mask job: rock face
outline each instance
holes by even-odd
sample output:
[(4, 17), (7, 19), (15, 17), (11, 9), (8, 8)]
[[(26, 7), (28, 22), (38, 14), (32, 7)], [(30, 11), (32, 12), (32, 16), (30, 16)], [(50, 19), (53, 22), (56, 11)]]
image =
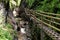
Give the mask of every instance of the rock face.
[(18, 24), (18, 27), (20, 28), (16, 29), (20, 31), (17, 31), (17, 34), (18, 40), (28, 40), (31, 39), (27, 37), (30, 35), (29, 31), (30, 33), (29, 28), (29, 26), (27, 21), (21, 20), (21, 18), (19, 19), (18, 17), (18, 20), (16, 20)]
[(5, 24), (5, 14), (6, 12), (5, 11), (4, 4), (2, 3), (0, 3), (0, 27), (3, 27)]
[(27, 40), (26, 34), (19, 33), (18, 36), (18, 40)]

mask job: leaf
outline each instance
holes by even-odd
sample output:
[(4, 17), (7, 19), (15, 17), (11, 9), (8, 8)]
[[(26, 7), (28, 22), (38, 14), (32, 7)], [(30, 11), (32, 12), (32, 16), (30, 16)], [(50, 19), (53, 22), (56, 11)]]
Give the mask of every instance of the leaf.
[(26, 0), (26, 1), (28, 4), (29, 9), (35, 1), (36, 0)]
[(19, 6), (21, 2), (21, 0), (17, 0), (17, 6)]

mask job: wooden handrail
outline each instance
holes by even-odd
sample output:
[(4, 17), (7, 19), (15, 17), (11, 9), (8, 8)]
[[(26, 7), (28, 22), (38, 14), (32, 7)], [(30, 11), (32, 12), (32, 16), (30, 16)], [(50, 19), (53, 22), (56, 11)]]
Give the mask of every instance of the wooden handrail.
[[(60, 29), (57, 28), (45, 22), (44, 22), (41, 20), (37, 18), (37, 20), (38, 20), (44, 24), (58, 31), (60, 31)], [(50, 16), (38, 13), (35, 14), (38, 14), (42, 16), (55, 19), (60, 20), (60, 18)], [(32, 14), (34, 14), (33, 11)]]
[(45, 12), (38, 10), (29, 10), (32, 11), (36, 13), (40, 13), (50, 15), (60, 16), (60, 14), (53, 13)]
[(44, 18), (44, 20), (54, 23), (58, 25), (60, 25), (60, 23), (54, 21), (50, 21), (50, 20)]
[(46, 15), (38, 13), (36, 13), (36, 14), (46, 17), (55, 19), (60, 20), (60, 18), (55, 17)]
[(60, 32), (60, 29), (57, 28), (45, 22), (44, 22), (41, 20), (37, 18), (36, 19), (49, 27), (50, 27)]
[(53, 13), (45, 12), (44, 12), (40, 10), (35, 10), (24, 8), (27, 10), (31, 12), (38, 13), (46, 14), (51, 15), (60, 16), (60, 14)]
[[(40, 25), (38, 26), (41, 29), (41, 26), (43, 27), (43, 30), (47, 35), (49, 35), (51, 38), (55, 40), (60, 40), (60, 34), (57, 33), (55, 30), (59, 31), (60, 32), (60, 29), (57, 28), (47, 23), (46, 23), (43, 21), (37, 18), (36, 17), (34, 12), (30, 12), (31, 11), (25, 10), (28, 11), (28, 13), (26, 12), (26, 14), (32, 14), (32, 15), (26, 15), (29, 16), (31, 18), (31, 20), (33, 20), (34, 22), (39, 23), (37, 25)], [(55, 30), (52, 30), (52, 28), (55, 29)], [(43, 26), (41, 25), (42, 22)], [(34, 14), (34, 15), (33, 14)]]
[(43, 22), (43, 25), (44, 26), (41, 25), (42, 22), (43, 21), (39, 21), (41, 20), (39, 18), (37, 21), (37, 18), (33, 16), (32, 15), (33, 18), (31, 19), (35, 21), (33, 22), (37, 22), (40, 23), (39, 22), (41, 23), (39, 24), (38, 24), (37, 24), (40, 29), (41, 29), (41, 26), (44, 28), (43, 29), (43, 30), (46, 34), (52, 38), (52, 39), (57, 40), (57, 39), (60, 40), (60, 34), (55, 31), (50, 28), (52, 27), (45, 26)]
[[(60, 18), (51, 16), (45, 15), (41, 13), (38, 13), (32, 10), (26, 9), (30, 12), (32, 12), (30, 13), (35, 15), (36, 14), (46, 17), (55, 19), (60, 20)], [(55, 15), (59, 15), (60, 17), (60, 14), (57, 14), (49, 13)], [(48, 13), (47, 12), (47, 14), (48, 14)]]
[(48, 14), (49, 15), (53, 15), (60, 16), (60, 14), (52, 13), (40, 11), (36, 11), (37, 13)]

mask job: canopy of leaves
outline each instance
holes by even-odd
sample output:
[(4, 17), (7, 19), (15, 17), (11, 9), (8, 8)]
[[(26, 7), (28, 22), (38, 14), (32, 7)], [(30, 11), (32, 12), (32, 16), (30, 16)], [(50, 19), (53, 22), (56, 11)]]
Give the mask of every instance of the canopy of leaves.
[(60, 0), (32, 0), (34, 1), (31, 0), (27, 3), (29, 3), (30, 8), (37, 10), (39, 10), (49, 12), (60, 13)]
[(30, 8), (33, 4), (35, 0), (26, 0), (27, 4), (28, 4), (28, 8)]

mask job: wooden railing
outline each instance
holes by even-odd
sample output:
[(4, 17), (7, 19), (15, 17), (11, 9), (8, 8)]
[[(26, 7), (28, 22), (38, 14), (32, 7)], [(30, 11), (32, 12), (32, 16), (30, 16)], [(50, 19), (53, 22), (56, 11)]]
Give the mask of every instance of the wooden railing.
[[(54, 17), (54, 16), (60, 16), (60, 14), (53, 14), (53, 13), (39, 12), (39, 11), (29, 10), (29, 9), (26, 9), (26, 11), (29, 11), (27, 12), (28, 16), (31, 16), (32, 20), (36, 20), (34, 21), (35, 22), (37, 21), (38, 23), (40, 22), (39, 26), (40, 26), (40, 29), (43, 29), (43, 30), (47, 35), (49, 35), (51, 38), (55, 40), (60, 40), (60, 34), (57, 32), (56, 31), (59, 31), (60, 32), (60, 28), (58, 28), (58, 26), (55, 26), (55, 25), (59, 25), (60, 26), (59, 20), (60, 20), (60, 18), (59, 17)], [(41, 15), (38, 18), (37, 15)], [(46, 23), (45, 21), (47, 21)], [(55, 24), (55, 25), (52, 24)], [(40, 21), (38, 22), (38, 21)], [(43, 24), (41, 25), (41, 24)], [(57, 30), (55, 31), (55, 30)], [(33, 16), (34, 15), (34, 16)], [(58, 20), (58, 21), (57, 20)], [(49, 22), (49, 23), (48, 23)], [(43, 26), (42, 26), (43, 25)]]
[[(32, 13), (33, 15), (37, 16), (37, 15), (41, 15), (39, 16), (40, 18), (39, 19), (44, 22), (44, 24), (45, 24), (49, 26), (50, 25), (50, 27), (52, 27), (54, 29), (58, 31), (60, 31), (60, 29), (54, 26), (52, 26), (52, 24), (55, 24), (60, 26), (60, 23), (59, 22), (60, 22), (59, 20), (60, 20), (60, 18), (57, 17), (53, 17), (52, 15), (57, 15), (58, 16), (59, 15), (60, 16), (60, 14), (54, 14), (54, 13), (45, 13), (45, 12), (40, 12), (39, 14), (38, 12), (35, 11), (30, 11), (35, 13)], [(59, 22), (56, 21), (55, 20), (58, 20)], [(48, 15), (51, 14), (51, 16)], [(45, 21), (48, 21), (48, 22), (45, 22)], [(51, 22), (48, 24), (48, 22)], [(47, 16), (46, 14), (48, 14)], [(50, 18), (50, 20), (48, 18)], [(41, 17), (42, 17), (42, 20)], [(44, 20), (46, 20), (44, 21)], [(50, 24), (51, 23), (51, 24)]]

